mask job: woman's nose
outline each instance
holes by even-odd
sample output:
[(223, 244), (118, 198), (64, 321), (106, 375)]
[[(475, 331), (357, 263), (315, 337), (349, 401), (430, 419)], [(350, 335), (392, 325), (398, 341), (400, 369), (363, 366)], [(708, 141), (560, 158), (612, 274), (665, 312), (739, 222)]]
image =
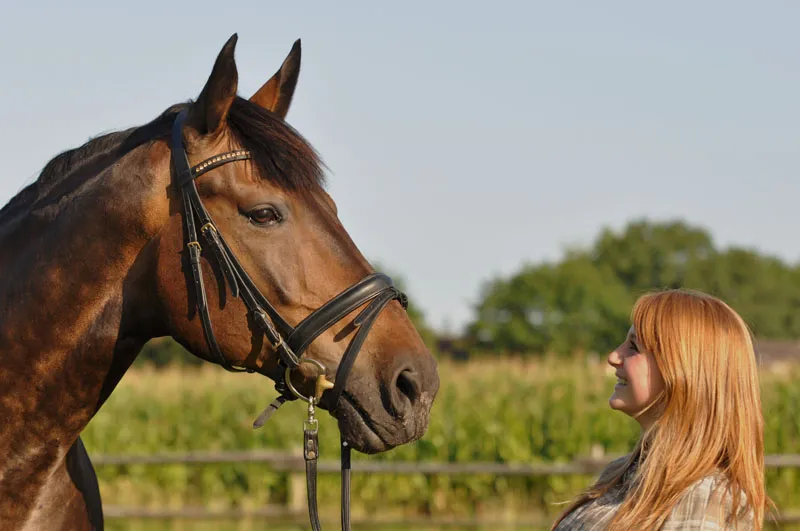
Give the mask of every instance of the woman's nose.
[(621, 357), (618, 353), (617, 349), (614, 349), (608, 356), (607, 360), (609, 364), (613, 367), (615, 367), (621, 364)]

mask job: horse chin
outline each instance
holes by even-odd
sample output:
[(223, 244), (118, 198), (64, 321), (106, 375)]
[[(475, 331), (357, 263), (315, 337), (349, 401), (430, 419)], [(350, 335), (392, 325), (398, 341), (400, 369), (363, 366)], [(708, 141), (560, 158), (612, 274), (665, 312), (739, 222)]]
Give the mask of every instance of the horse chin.
[(370, 416), (345, 393), (341, 398), (339, 407), (336, 412), (336, 416), (342, 440), (346, 442), (352, 449), (365, 454), (375, 454), (390, 450), (399, 444), (397, 443), (392, 444), (379, 433), (383, 431), (376, 427)]
[(377, 423), (369, 413), (346, 393), (341, 396), (340, 404), (335, 414), (342, 439), (353, 449), (365, 454), (374, 454), (384, 452), (404, 444), (412, 442), (419, 437), (414, 434), (410, 434), (404, 425), (388, 428), (381, 423)]

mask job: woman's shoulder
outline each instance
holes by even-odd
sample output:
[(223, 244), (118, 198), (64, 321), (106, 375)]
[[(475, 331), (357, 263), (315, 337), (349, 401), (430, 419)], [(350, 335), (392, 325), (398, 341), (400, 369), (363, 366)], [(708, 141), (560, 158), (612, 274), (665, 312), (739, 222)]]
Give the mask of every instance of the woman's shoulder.
[(684, 491), (673, 508), (668, 519), (663, 526), (663, 531), (689, 529), (729, 529), (732, 514), (737, 511), (738, 530), (743, 531), (753, 528), (753, 511), (742, 511), (746, 506), (746, 497), (744, 493), (740, 493), (738, 503), (733, 504), (733, 495), (730, 482), (721, 472), (714, 472), (696, 481)]
[(614, 459), (605, 466), (601, 471), (598, 477), (598, 483), (604, 483), (617, 473), (626, 463), (630, 459), (630, 454), (626, 454)]

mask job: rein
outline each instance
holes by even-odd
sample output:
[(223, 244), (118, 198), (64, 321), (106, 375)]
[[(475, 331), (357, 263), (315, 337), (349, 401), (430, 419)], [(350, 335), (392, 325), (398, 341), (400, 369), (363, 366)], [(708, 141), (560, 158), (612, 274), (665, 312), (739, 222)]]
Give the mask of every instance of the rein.
[[(279, 357), (278, 362), (284, 371), (275, 378), (275, 388), (280, 394), (259, 416), (253, 424), (254, 429), (260, 428), (285, 402), (300, 399), (308, 403), (308, 417), (303, 426), (309, 517), (314, 531), (320, 531), (317, 502), (318, 421), (314, 414), (324, 392), (329, 392), (331, 414), (336, 412), (348, 376), (366, 337), (381, 311), (395, 299), (407, 310), (407, 297), (395, 287), (391, 278), (381, 273), (373, 273), (337, 295), (306, 317), (294, 327), (290, 326), (257, 288), (225, 241), (202, 203), (195, 184), (196, 178), (227, 163), (250, 159), (249, 150), (239, 150), (223, 153), (191, 166), (183, 142), (183, 126), (188, 114), (184, 108), (177, 116), (173, 124), (171, 148), (175, 174), (175, 185), (181, 192), (184, 211), (183, 217), (185, 245), (188, 252), (197, 306), (207, 344), (212, 355), (221, 366), (231, 372), (255, 372), (251, 369), (233, 366), (221, 351), (214, 332), (208, 307), (200, 259), (203, 248), (198, 238), (197, 222), (207, 248), (213, 253), (232, 296), (242, 298), (252, 323), (264, 334)], [(304, 351), (318, 336), (352, 312), (365, 305), (352, 324), (359, 329), (340, 360), (333, 382), (328, 379), (328, 370), (321, 362), (303, 356)], [(351, 449), (346, 441), (341, 437), (341, 524), (344, 531), (350, 531), (350, 493)], [(318, 368), (314, 396), (303, 396), (291, 383), (291, 372), (305, 362)]]

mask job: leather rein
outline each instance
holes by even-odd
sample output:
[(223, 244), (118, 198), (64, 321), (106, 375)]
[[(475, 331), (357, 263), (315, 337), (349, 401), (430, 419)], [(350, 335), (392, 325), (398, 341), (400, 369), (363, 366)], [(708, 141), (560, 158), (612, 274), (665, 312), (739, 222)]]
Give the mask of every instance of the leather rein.
[[(239, 150), (223, 153), (191, 166), (183, 142), (183, 127), (189, 111), (183, 108), (173, 123), (171, 145), (173, 163), (175, 168), (175, 185), (181, 193), (184, 211), (183, 219), (185, 244), (188, 254), (198, 310), (207, 344), (216, 362), (230, 372), (255, 372), (251, 369), (233, 366), (221, 351), (214, 332), (208, 307), (200, 259), (203, 248), (198, 238), (197, 223), (205, 241), (205, 248), (213, 253), (232, 296), (241, 298), (247, 309), (251, 323), (264, 334), (279, 357), (278, 362), (283, 371), (273, 380), (279, 395), (254, 422), (254, 428), (260, 428), (284, 402), (300, 399), (308, 403), (308, 418), (303, 424), (309, 518), (314, 531), (321, 530), (317, 508), (318, 421), (315, 417), (315, 409), (325, 391), (329, 389), (331, 414), (337, 409), (348, 376), (366, 337), (379, 314), (393, 300), (397, 299), (406, 310), (408, 302), (406, 296), (395, 287), (391, 278), (381, 273), (373, 273), (343, 291), (306, 317), (294, 327), (290, 326), (257, 288), (220, 233), (201, 201), (195, 182), (196, 178), (227, 163), (250, 159), (249, 150)], [(341, 359), (332, 383), (328, 378), (326, 367), (319, 361), (303, 356), (303, 352), (319, 335), (352, 312), (366, 305), (353, 322), (357, 332)], [(341, 496), (341, 524), (344, 531), (350, 531), (350, 446), (341, 438), (342, 491)], [(291, 372), (304, 363), (313, 364), (319, 371), (313, 396), (303, 396), (291, 383)]]

